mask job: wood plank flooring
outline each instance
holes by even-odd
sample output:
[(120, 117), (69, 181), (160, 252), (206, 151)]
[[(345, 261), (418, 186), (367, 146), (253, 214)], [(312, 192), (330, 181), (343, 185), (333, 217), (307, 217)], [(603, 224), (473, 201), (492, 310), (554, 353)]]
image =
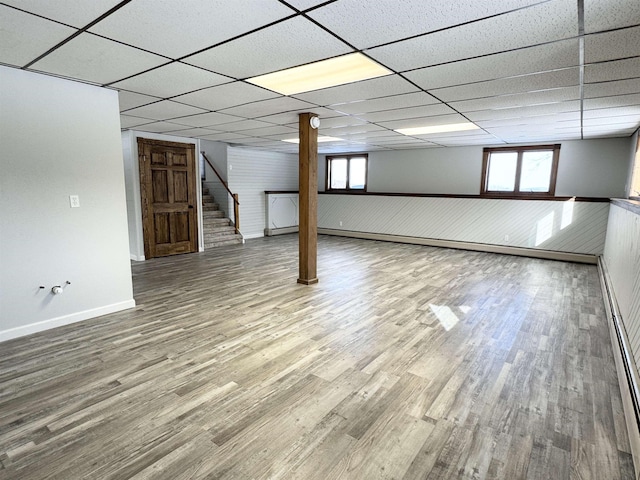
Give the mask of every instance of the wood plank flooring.
[(455, 479), (554, 479), (611, 480), (635, 478), (596, 268), (592, 266), (481, 253), (323, 236), (319, 238), (318, 285), (297, 285), (297, 236), (290, 235), (256, 240), (203, 253), (152, 260), (132, 265), (137, 308), (0, 344), (0, 479)]

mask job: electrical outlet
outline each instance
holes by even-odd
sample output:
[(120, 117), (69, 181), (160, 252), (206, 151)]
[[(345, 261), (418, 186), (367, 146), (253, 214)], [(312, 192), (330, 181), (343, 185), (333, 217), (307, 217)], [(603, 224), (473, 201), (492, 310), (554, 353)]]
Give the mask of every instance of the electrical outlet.
[(505, 235), (504, 236), (504, 240), (505, 242), (509, 242), (509, 235), (507, 234)]
[(71, 195), (69, 196), (70, 206), (72, 208), (79, 208), (80, 206), (79, 196), (77, 195)]
[(340, 225), (342, 228), (343, 223), (341, 220), (339, 223), (339, 227)]

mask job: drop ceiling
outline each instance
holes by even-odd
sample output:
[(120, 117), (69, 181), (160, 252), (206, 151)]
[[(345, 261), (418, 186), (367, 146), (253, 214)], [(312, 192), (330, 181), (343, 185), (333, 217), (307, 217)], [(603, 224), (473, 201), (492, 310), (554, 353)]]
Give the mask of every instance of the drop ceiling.
[[(629, 136), (640, 126), (640, 0), (507, 0), (484, 2), (473, 0), (329, 0), (198, 0), (182, 1), (160, 0), (59, 0), (55, 1), (15, 0), (0, 2), (0, 64), (93, 84), (119, 90), (122, 128), (220, 141), (267, 150), (296, 152), (298, 146), (281, 141), (296, 135), (298, 113), (313, 112), (321, 116), (320, 134), (341, 139), (318, 145), (321, 153), (422, 148), (463, 145), (490, 145)], [(389, 76), (287, 96), (247, 83), (246, 78), (359, 51), (394, 72)], [(474, 121), (479, 130), (406, 137), (394, 129)]]

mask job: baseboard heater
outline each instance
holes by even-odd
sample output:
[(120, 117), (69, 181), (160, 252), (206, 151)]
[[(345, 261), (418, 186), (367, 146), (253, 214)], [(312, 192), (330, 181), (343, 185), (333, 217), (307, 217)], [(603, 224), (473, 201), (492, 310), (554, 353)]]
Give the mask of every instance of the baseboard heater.
[(487, 244), (453, 240), (437, 239), (421, 237), (413, 237), (400, 235), (375, 233), (333, 229), (318, 227), (318, 234), (322, 234), (355, 238), (430, 246), (436, 247), (460, 249), (474, 251), (503, 254), (535, 258), (591, 264), (595, 265), (597, 262), (597, 256), (590, 254), (585, 254), (537, 249), (493, 244)]
[[(603, 259), (598, 257), (598, 269), (604, 297), (605, 308), (607, 312), (607, 318), (611, 320), (610, 325), (611, 340), (613, 345), (622, 397), (626, 423), (636, 472), (640, 472), (640, 391), (637, 370), (629, 344), (628, 338), (611, 285), (610, 277)], [(618, 348), (616, 353), (616, 344)]]

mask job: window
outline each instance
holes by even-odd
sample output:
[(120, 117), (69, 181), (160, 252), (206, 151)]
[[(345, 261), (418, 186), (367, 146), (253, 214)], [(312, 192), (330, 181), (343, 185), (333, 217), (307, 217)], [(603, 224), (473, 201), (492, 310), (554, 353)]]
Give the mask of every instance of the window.
[(326, 173), (326, 191), (334, 190), (341, 191), (366, 191), (368, 158), (366, 154), (351, 155), (327, 156)]
[(560, 147), (560, 144), (538, 146), (518, 147), (485, 148), (483, 152), (483, 171), (481, 189), (481, 194), (490, 194), (510, 196), (554, 196)]

